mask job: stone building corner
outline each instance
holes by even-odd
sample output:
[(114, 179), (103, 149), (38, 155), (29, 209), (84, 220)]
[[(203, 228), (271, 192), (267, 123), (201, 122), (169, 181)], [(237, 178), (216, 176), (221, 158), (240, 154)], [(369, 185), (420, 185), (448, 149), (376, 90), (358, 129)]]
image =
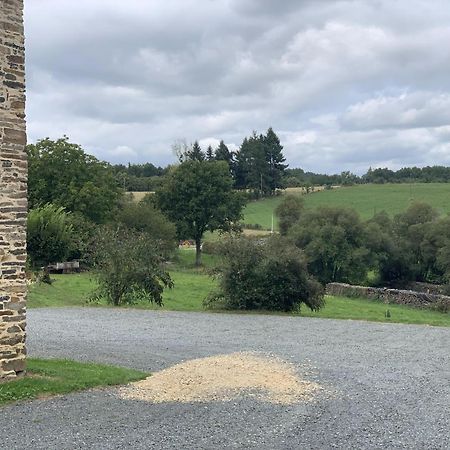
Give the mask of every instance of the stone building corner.
[(25, 61), (23, 19), (23, 0), (0, 0), (0, 379), (15, 377), (25, 372), (26, 363), (25, 333), (26, 313), (26, 278), (25, 274), (26, 254), (27, 183), (27, 160), (25, 151), (26, 139), (25, 110)]

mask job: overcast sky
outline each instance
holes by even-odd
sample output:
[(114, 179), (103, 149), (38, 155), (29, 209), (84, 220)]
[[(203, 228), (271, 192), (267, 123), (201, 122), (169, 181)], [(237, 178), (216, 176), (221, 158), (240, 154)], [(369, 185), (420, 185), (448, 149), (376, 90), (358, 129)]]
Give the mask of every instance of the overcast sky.
[(412, 165), (450, 165), (450, 8), (447, 0), (123, 0), (26, 0), (28, 105), (27, 106), (29, 141), (48, 136), (55, 139), (65, 134), (97, 157), (114, 163), (149, 162), (161, 165), (174, 161), (171, 146), (178, 139), (197, 140), (205, 146), (222, 140), (236, 148), (251, 131), (264, 132), (271, 125), (280, 137), (289, 166), (330, 173), (348, 170), (362, 174), (369, 166), (397, 168)]

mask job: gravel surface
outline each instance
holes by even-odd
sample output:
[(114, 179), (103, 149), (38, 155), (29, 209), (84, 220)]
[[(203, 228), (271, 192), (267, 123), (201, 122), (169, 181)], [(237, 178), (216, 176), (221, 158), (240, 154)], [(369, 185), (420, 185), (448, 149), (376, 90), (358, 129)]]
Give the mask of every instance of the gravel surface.
[(30, 310), (28, 316), (28, 347), (30, 356), (67, 358), (116, 364), (149, 371), (157, 371), (190, 359), (243, 351), (256, 351), (274, 354), (296, 366), (305, 379), (316, 382), (326, 389), (312, 401), (289, 405), (278, 405), (247, 398), (223, 402), (153, 404), (135, 400), (123, 400), (118, 395), (118, 389), (96, 390), (50, 399), (17, 404), (0, 409), (2, 428), (1, 449), (114, 449), (118, 448), (149, 449), (218, 449), (247, 448), (270, 449), (382, 449), (450, 449), (450, 329), (430, 327), (313, 319), (277, 316), (188, 313), (82, 308)]

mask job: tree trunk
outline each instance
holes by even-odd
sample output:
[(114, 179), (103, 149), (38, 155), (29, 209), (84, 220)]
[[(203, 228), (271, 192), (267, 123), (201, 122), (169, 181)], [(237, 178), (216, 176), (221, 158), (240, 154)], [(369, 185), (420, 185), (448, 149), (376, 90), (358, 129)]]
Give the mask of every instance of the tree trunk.
[(202, 262), (202, 258), (201, 243), (201, 239), (197, 239), (195, 240), (196, 246), (196, 261), (195, 265), (198, 267), (201, 266)]

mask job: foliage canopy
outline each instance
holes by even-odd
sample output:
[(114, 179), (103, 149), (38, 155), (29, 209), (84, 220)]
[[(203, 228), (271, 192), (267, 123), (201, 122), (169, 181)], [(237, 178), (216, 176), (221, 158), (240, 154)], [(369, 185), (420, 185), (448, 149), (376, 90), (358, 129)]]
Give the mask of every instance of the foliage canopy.
[(228, 231), (234, 228), (241, 217), (241, 213), (244, 203), (243, 197), (233, 190), (233, 181), (229, 172), (228, 164), (223, 161), (210, 161), (188, 160), (173, 169), (169, 174), (162, 187), (156, 194), (156, 200), (159, 207), (176, 226), (179, 239), (195, 239), (197, 253), (196, 264), (201, 265), (201, 241), (205, 232), (219, 230)]
[(94, 222), (103, 223), (112, 217), (116, 208), (122, 192), (118, 187), (111, 168), (108, 164), (100, 161), (94, 157), (85, 153), (79, 145), (69, 142), (68, 138), (64, 137), (55, 141), (44, 139), (27, 146), (29, 169), (29, 203), (31, 208), (50, 203), (63, 207), (70, 212), (78, 212)]

